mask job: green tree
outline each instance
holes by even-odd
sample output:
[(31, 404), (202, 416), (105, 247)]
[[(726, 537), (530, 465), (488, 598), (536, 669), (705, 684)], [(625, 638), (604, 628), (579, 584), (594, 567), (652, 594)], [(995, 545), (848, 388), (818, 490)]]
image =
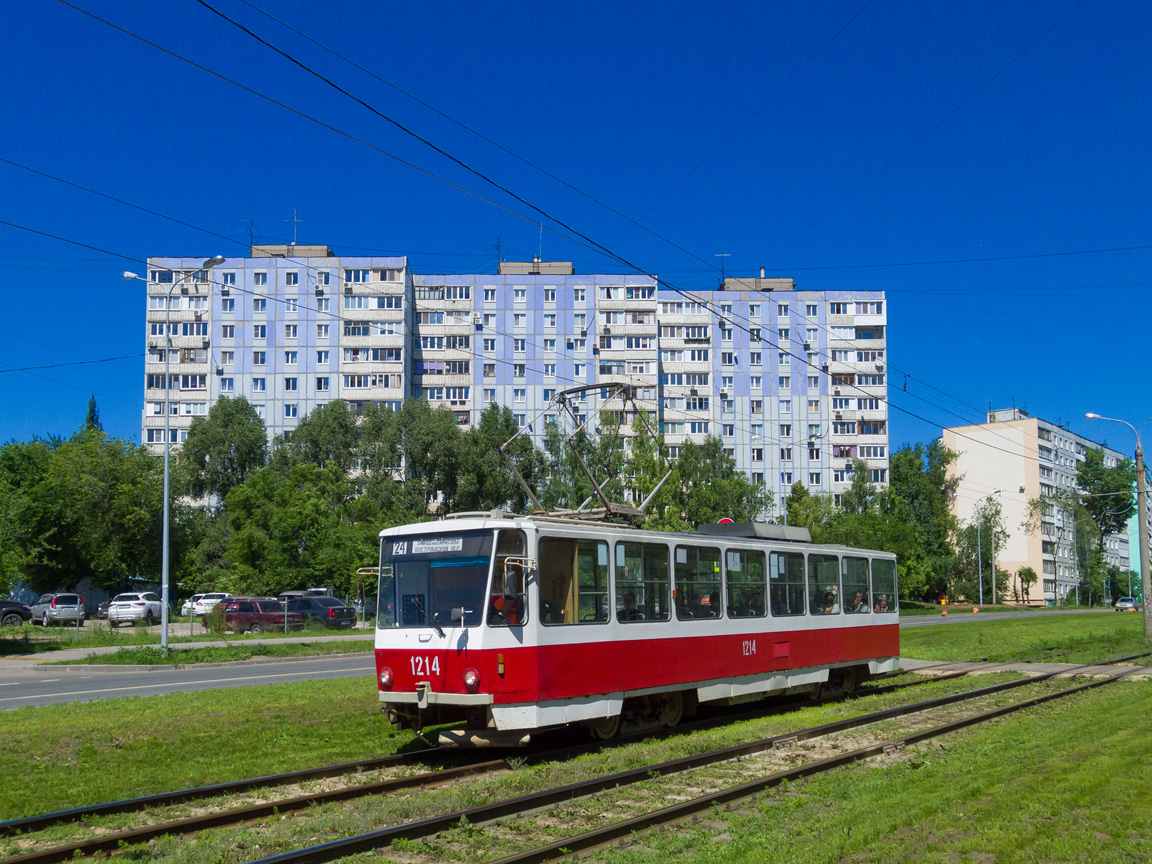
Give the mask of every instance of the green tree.
[(688, 440), (681, 448), (677, 464), (676, 484), (673, 499), (687, 527), (714, 523), (725, 517), (738, 521), (752, 521), (764, 510), (763, 489), (751, 484), (746, 476), (736, 468), (735, 461), (725, 451), (721, 439), (709, 435), (701, 445)]
[(510, 408), (492, 403), (484, 410), (476, 427), (463, 432), (454, 508), (461, 511), (507, 509), (513, 512), (524, 512), (532, 506), (525, 491), (510, 469), (501, 449), (509, 440), (508, 456), (534, 493), (543, 472), (543, 459), (527, 434), (512, 439), (520, 431)]
[(1038, 580), (1038, 576), (1034, 569), (1028, 566), (1019, 569), (1016, 574), (1016, 581), (1017, 585), (1015, 593), (1015, 598), (1018, 602), (1022, 602), (1027, 599), (1030, 595), (1031, 590)]
[(1126, 530), (1128, 522), (1136, 508), (1135, 494), (1136, 472), (1132, 460), (1122, 459), (1113, 467), (1106, 467), (1104, 450), (1097, 448), (1088, 448), (1084, 459), (1077, 467), (1077, 484), (1081, 504), (1097, 527), (1097, 546), (1102, 551), (1109, 536)]
[(84, 428), (90, 430), (95, 430), (104, 431), (99, 416), (99, 412), (94, 395), (92, 395), (89, 400), (87, 412)]
[(307, 414), (295, 429), (287, 431), (274, 442), (273, 461), (286, 460), (288, 464), (308, 463), (322, 467), (332, 464), (347, 472), (351, 470), (356, 461), (359, 441), (357, 420), (345, 401), (337, 399), (315, 409)]
[(215, 496), (221, 501), (225, 501), (230, 491), (243, 483), (251, 473), (263, 467), (267, 460), (267, 437), (264, 425), (251, 404), (244, 397), (220, 399), (212, 406), (207, 415), (193, 420), (186, 440), (179, 450), (178, 473), (188, 494), (196, 497)]

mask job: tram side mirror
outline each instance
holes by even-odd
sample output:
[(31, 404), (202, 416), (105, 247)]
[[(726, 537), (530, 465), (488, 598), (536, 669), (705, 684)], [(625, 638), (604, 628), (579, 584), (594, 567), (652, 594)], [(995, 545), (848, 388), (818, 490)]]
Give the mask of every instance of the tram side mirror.
[(462, 607), (453, 607), (450, 611), (451, 622), (462, 622), (467, 611)]

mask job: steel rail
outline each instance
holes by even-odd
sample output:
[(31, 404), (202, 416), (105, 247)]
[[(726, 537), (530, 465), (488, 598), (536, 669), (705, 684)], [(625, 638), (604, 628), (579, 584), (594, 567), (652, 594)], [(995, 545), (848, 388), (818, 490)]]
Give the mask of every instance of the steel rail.
[(1044, 681), (1070, 670), (1060, 670), (1039, 676), (987, 687), (809, 728), (644, 767), (632, 769), (531, 794), (456, 811), (260, 859), (251, 864), (323, 864), (345, 857), (386, 847), (396, 840), (418, 840), (459, 826), (462, 820), (472, 824), (488, 822), (569, 801), (610, 789), (650, 779), (654, 776), (674, 774), (770, 749), (778, 744), (809, 739), (870, 724)]
[[(985, 712), (895, 739), (775, 773), (771, 775), (584, 833), (489, 862), (489, 864), (541, 864), (604, 846), (639, 831), (685, 819), (710, 810), (715, 806), (745, 799), (777, 785), (828, 771), (998, 718), (1024, 709), (1112, 683), (1130, 674), (1132, 669), (1108, 677)], [(277, 856), (260, 862), (299, 860)]]

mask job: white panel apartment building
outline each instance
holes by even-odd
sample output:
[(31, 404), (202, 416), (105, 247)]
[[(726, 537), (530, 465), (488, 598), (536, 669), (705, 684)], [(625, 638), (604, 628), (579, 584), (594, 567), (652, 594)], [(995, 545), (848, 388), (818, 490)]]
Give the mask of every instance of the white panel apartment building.
[[(1094, 522), (1076, 524), (1075, 519), (1054, 508), (1043, 516), (1037, 528), (1030, 532), (1025, 529), (1030, 501), (1076, 487), (1076, 470), (1087, 448), (1104, 449), (1106, 466), (1113, 467), (1124, 455), (1050, 422), (1030, 416), (1020, 408), (990, 411), (984, 424), (943, 429), (943, 444), (959, 455), (950, 468), (950, 475), (959, 479), (952, 512), (965, 524), (975, 521), (977, 509), (994, 496), (999, 502), (1009, 538), (994, 563), (1011, 574), (1028, 565), (1041, 577), (1025, 602), (1034, 603), (1059, 601), (1075, 590), (1080, 578), (1073, 550), (1077, 532), (1095, 532)], [(1110, 536), (1105, 543), (1105, 563), (1126, 571), (1129, 567), (1129, 543), (1127, 531)], [(991, 564), (984, 562), (990, 575)]]
[[(250, 258), (229, 259), (204, 274), (201, 259), (149, 258), (148, 345), (143, 441), (156, 446), (163, 442), (165, 349), (168, 353), (171, 439), (179, 444), (192, 421), (220, 397), (243, 396), (255, 405), (272, 436), (290, 430), (312, 409), (333, 399), (398, 406), (404, 398), (426, 398), (453, 411), (462, 425), (474, 424), (488, 403), (506, 405), (540, 445), (546, 423), (559, 413), (549, 405), (559, 390), (621, 381), (636, 386), (637, 401), (659, 424), (674, 455), (684, 442), (714, 435), (777, 507), (795, 481), (837, 496), (849, 485), (852, 459), (864, 459), (873, 482), (888, 482), (886, 312), (883, 292), (803, 292), (789, 278), (726, 279), (719, 290), (686, 294), (661, 287), (653, 276), (576, 273), (566, 262), (504, 262), (497, 274), (413, 275), (404, 257), (337, 257), (324, 247), (254, 246)], [(576, 403), (580, 418), (597, 417), (602, 391), (593, 390)], [(624, 435), (633, 434), (631, 414), (621, 414)]]

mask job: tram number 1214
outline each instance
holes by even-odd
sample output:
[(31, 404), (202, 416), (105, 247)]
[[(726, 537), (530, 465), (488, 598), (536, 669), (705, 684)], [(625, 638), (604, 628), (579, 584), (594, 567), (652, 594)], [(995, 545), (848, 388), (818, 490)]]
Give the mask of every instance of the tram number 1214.
[(752, 656), (756, 655), (756, 650), (757, 646), (755, 640), (744, 640), (742, 643), (742, 650), (743, 656)]
[(426, 656), (414, 656), (410, 657), (412, 676), (419, 676), (440, 675), (440, 669), (438, 657), (432, 657), (431, 660)]

